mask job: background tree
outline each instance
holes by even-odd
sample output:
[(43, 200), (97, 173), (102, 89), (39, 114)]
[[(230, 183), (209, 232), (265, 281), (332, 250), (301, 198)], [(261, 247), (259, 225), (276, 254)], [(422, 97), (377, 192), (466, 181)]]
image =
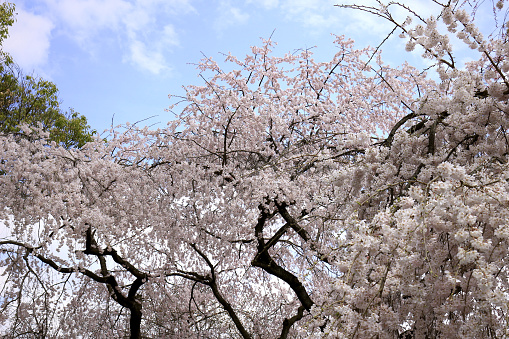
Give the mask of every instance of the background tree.
[(10, 26), (14, 23), (15, 17), (14, 18), (15, 5), (12, 3), (7, 2), (3, 2), (0, 6), (0, 45), (8, 36), (8, 30)]
[[(22, 124), (34, 127), (41, 127), (45, 131), (49, 132), (49, 139), (68, 147), (80, 147), (92, 139), (93, 132), (88, 125), (86, 117), (72, 110), (66, 112), (61, 109), (58, 97), (58, 89), (52, 82), (33, 76), (25, 75), (8, 54), (1, 51), (0, 60), (0, 133), (18, 133)], [(15, 20), (15, 5), (4, 1), (0, 6), (0, 44), (8, 35), (8, 29)]]
[(49, 139), (68, 147), (80, 147), (92, 139), (93, 132), (88, 125), (86, 117), (76, 112), (72, 109), (68, 112), (64, 112), (60, 107), (57, 86), (49, 81), (32, 76), (24, 75), (19, 67), (14, 63), (7, 59), (0, 66), (0, 131), (4, 133), (19, 133), (22, 124), (34, 127), (40, 127), (49, 133)]
[[(337, 37), (338, 51), (329, 62), (316, 62), (309, 51), (281, 57), (271, 55), (272, 41), (266, 41), (243, 60), (227, 55), (225, 68), (208, 58), (199, 63), (204, 86), (188, 86), (176, 118), (167, 128), (154, 131), (129, 127), (106, 142), (99, 140), (68, 150), (39, 138), (17, 140), (11, 135), (1, 137), (0, 214), (10, 222), (9, 235), (0, 241), (5, 257), (2, 263), (5, 279), (1, 303), (5, 334), (12, 337), (23, 335), (74, 336), (77, 330), (68, 324), (83, 323), (83, 336), (178, 337), (308, 338), (317, 337), (362, 338), (501, 338), (508, 336), (509, 249), (508, 214), (508, 100), (509, 45), (505, 33), (484, 39), (459, 1), (433, 2), (441, 6), (437, 16), (425, 19), (408, 7), (394, 2), (387, 6), (377, 1), (376, 6), (350, 6), (382, 17), (392, 22), (408, 41), (408, 49), (421, 45), (427, 58), (437, 61), (438, 83), (408, 64), (395, 69), (384, 64), (372, 49), (354, 50), (352, 41)], [(453, 33), (479, 53), (479, 59), (458, 70), (448, 36)], [(398, 22), (390, 12), (402, 9), (420, 23)], [(443, 33), (436, 21), (441, 20), (448, 32)], [(44, 319), (36, 309), (50, 310)]]

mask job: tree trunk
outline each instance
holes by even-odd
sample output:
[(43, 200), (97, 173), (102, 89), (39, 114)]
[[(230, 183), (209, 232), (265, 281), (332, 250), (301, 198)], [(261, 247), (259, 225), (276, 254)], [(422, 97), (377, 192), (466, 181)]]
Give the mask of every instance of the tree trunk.
[(130, 338), (133, 339), (141, 339), (141, 329), (142, 311), (142, 307), (141, 303), (135, 302), (131, 308), (130, 309), (131, 313), (130, 320)]

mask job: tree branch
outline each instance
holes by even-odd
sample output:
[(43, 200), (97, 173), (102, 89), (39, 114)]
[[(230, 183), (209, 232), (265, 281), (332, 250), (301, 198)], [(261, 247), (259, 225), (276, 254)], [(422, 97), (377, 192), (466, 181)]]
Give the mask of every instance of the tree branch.
[(306, 310), (310, 310), (314, 303), (311, 299), (305, 288), (297, 277), (277, 264), (271, 257), (267, 251), (265, 242), (263, 238), (263, 228), (269, 216), (269, 214), (260, 206), (259, 208), (261, 211), (257, 224), (255, 227), (255, 234), (258, 241), (257, 253), (251, 264), (256, 267), (259, 267), (265, 270), (266, 272), (275, 276), (286, 282), (295, 293), (296, 293), (297, 297)]

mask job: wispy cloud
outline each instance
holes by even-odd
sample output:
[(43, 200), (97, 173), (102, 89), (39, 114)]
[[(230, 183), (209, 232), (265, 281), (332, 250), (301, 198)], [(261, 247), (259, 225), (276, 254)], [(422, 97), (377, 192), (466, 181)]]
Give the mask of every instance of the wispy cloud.
[[(167, 22), (173, 17), (194, 11), (189, 0), (39, 0), (37, 6), (37, 14), (28, 12), (22, 9), (17, 11), (21, 14), (18, 19), (22, 24), (12, 30), (13, 38), (5, 44), (12, 50), (15, 43), (21, 55), (30, 55), (33, 60), (32, 65), (44, 63), (48, 57), (52, 28), (55, 34), (64, 35), (73, 41), (82, 49), (92, 55), (100, 52), (104, 45), (112, 42), (116, 42), (124, 55), (123, 60), (130, 63), (139, 68), (157, 74), (170, 69), (169, 62), (166, 57), (167, 52), (179, 44), (178, 35), (174, 26)], [(19, 38), (19, 33), (38, 41), (40, 45), (38, 57), (32, 50), (32, 45), (27, 38)], [(25, 66), (28, 64), (15, 54), (16, 59)], [(18, 35), (15, 40), (14, 34)]]
[(127, 1), (121, 0), (45, 0), (47, 13), (49, 15), (59, 22), (61, 26), (61, 31), (82, 45), (87, 45), (98, 34), (105, 29), (116, 31), (122, 29), (122, 19), (133, 9), (133, 5)]
[(333, 26), (338, 22), (338, 16), (335, 12), (333, 6), (335, 2), (331, 0), (284, 0), (281, 5), (281, 9), (286, 18), (308, 27), (311, 29), (320, 29), (318, 30), (328, 29)]
[(159, 33), (159, 37), (158, 40), (152, 42), (151, 46), (147, 46), (145, 42), (139, 39), (137, 33), (131, 38), (129, 43), (130, 53), (128, 57), (128, 60), (143, 69), (155, 74), (159, 74), (163, 72), (171, 70), (171, 69), (164, 55), (164, 51), (173, 46), (177, 46), (179, 43), (178, 37), (173, 26), (171, 25), (165, 25)]
[(237, 26), (245, 24), (249, 19), (249, 14), (245, 12), (244, 13), (240, 7), (233, 6), (230, 0), (222, 0), (219, 5), (217, 10), (218, 14), (214, 22), (214, 28), (219, 31), (222, 31), (233, 26)]
[(138, 41), (134, 40), (130, 45), (130, 60), (142, 68), (154, 74), (158, 74), (163, 71), (168, 69), (165, 59), (162, 53), (161, 53), (156, 50), (150, 50), (142, 41)]
[(266, 9), (272, 9), (278, 7), (279, 3), (279, 0), (246, 0), (246, 3), (249, 4), (253, 3), (254, 4), (262, 7)]

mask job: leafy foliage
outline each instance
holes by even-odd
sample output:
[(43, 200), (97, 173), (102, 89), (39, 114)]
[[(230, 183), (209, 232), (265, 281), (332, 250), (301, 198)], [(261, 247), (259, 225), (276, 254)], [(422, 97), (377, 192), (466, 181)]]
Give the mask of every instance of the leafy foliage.
[[(0, 133), (17, 133), (21, 131), (21, 125), (25, 124), (32, 127), (40, 127), (49, 133), (49, 139), (61, 144), (65, 147), (81, 147), (87, 142), (92, 140), (92, 136), (95, 132), (88, 126), (86, 117), (72, 110), (65, 112), (61, 109), (56, 85), (44, 79), (24, 74), (7, 53), (1, 51), (0, 74)], [(15, 20), (14, 13), (15, 5), (4, 1), (0, 6), (0, 44), (8, 35), (8, 30)]]
[(87, 142), (92, 141), (93, 132), (88, 125), (86, 117), (70, 109), (70, 112), (64, 112), (60, 107), (57, 87), (52, 82), (31, 76), (24, 75), (17, 65), (9, 61), (0, 65), (0, 131), (4, 133), (20, 133), (22, 123), (32, 127), (40, 127), (49, 133), (49, 139), (61, 144), (66, 147), (81, 147)]
[[(199, 64), (205, 85), (187, 87), (177, 119), (166, 128), (154, 131), (130, 126), (106, 142), (98, 140), (78, 149), (66, 149), (37, 138), (17, 140), (12, 136), (1, 137), (0, 211), (10, 233), (0, 241), (5, 280), (0, 307), (6, 335), (78, 336), (182, 337), (305, 338), (507, 338), (509, 304), (508, 153), (509, 44), (505, 33), (484, 39), (460, 3), (451, 1), (442, 5), (440, 16), (423, 19), (404, 5), (349, 6), (378, 15), (394, 23), (408, 40), (408, 49), (422, 45), (425, 57), (437, 61), (438, 83), (413, 67), (389, 68), (371, 49), (355, 50), (351, 41), (337, 37), (338, 52), (330, 62), (315, 62), (308, 50), (298, 55), (272, 56), (270, 40), (241, 60), (227, 55), (228, 72), (210, 58)], [(447, 35), (455, 34), (479, 53), (479, 59), (458, 70)], [(410, 19), (401, 24), (391, 16), (391, 6), (400, 6), (422, 23), (410, 27)], [(23, 134), (39, 136), (39, 130), (24, 128)], [(449, 33), (440, 31), (437, 19), (441, 19)]]
[(13, 24), (15, 20), (14, 13), (15, 9), (15, 5), (12, 3), (7, 2), (3, 2), (0, 6), (0, 43), (8, 37), (8, 31), (9, 27)]

